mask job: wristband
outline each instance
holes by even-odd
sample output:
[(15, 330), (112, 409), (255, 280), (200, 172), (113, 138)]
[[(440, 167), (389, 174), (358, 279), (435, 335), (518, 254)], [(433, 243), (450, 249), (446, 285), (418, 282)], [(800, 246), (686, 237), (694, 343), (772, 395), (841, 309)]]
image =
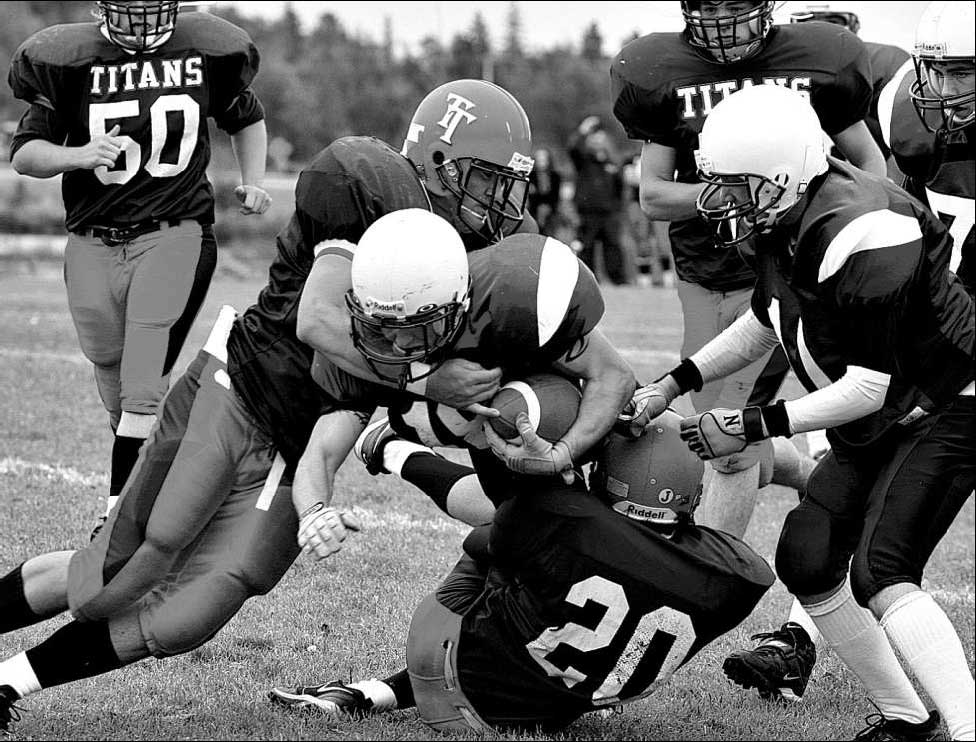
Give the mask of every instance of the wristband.
[(767, 439), (769, 435), (762, 416), (762, 408), (755, 406), (743, 408), (742, 417), (743, 432), (747, 443), (752, 443)]
[(767, 437), (791, 437), (793, 433), (790, 422), (788, 413), (785, 406), (785, 400), (780, 399), (775, 404), (764, 406), (759, 408), (762, 416), (762, 421), (767, 432)]
[(700, 371), (694, 362), (687, 358), (681, 361), (679, 365), (669, 372), (679, 387), (679, 396), (691, 391), (701, 391), (704, 382)]

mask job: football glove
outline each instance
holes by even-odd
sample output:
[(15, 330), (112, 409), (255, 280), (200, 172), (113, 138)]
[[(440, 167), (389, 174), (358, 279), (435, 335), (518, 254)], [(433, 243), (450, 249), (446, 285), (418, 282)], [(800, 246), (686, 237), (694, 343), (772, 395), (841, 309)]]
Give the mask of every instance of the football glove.
[(298, 544), (306, 554), (314, 556), (317, 560), (321, 560), (340, 550), (347, 535), (347, 531), (360, 531), (360, 525), (357, 519), (349, 513), (339, 511), (319, 501), (304, 511), (300, 517), (298, 531)]
[(664, 413), (673, 401), (680, 395), (681, 391), (673, 376), (669, 374), (659, 380), (638, 388), (631, 399), (618, 416), (616, 426), (618, 432), (636, 438), (644, 434), (646, 426), (655, 418)]
[(717, 408), (700, 414), (684, 418), (680, 423), (680, 436), (687, 444), (690, 450), (704, 460), (709, 460), (727, 456), (743, 451), (749, 443), (743, 422), (743, 410), (737, 410)]
[(575, 477), (571, 455), (568, 444), (561, 440), (552, 444), (538, 436), (528, 417), (523, 411), (516, 416), (515, 422), (521, 438), (519, 443), (510, 443), (501, 438), (487, 422), (483, 426), (488, 443), (495, 456), (504, 462), (509, 469), (520, 474), (539, 476), (549, 476), (560, 475), (565, 483), (572, 484)]

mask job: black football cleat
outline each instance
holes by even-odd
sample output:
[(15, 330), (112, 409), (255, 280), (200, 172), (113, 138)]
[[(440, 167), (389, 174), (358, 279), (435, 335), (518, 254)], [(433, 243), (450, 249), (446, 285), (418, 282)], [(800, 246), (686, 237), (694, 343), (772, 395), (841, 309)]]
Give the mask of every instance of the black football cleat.
[(387, 442), (398, 437), (394, 431), (388, 418), (383, 418), (367, 426), (357, 439), (354, 448), (355, 455), (365, 466), (368, 473), (374, 476), (380, 474), (387, 474), (391, 473), (383, 466), (383, 450)]
[(16, 722), (20, 720), (20, 707), (15, 705), (16, 701), (20, 700), (20, 696), (10, 685), (0, 685), (0, 732), (4, 735), (9, 734), (11, 723)]
[(736, 650), (727, 657), (723, 665), (723, 671), (729, 679), (746, 689), (756, 688), (763, 699), (775, 699), (796, 702), (801, 700), (816, 660), (816, 647), (803, 627), (793, 622), (787, 622), (780, 630), (753, 635), (752, 639), (759, 640), (759, 644), (751, 650)]
[(305, 709), (314, 708), (333, 718), (365, 716), (373, 712), (373, 702), (358, 689), (349, 687), (339, 681), (334, 681), (316, 686), (282, 687), (275, 687), (267, 694), (272, 703), (292, 709)]
[(934, 709), (925, 722), (915, 723), (897, 719), (887, 719), (880, 713), (870, 714), (865, 720), (868, 725), (855, 736), (854, 741), (885, 742), (923, 742), (949, 739), (942, 731), (940, 713)]

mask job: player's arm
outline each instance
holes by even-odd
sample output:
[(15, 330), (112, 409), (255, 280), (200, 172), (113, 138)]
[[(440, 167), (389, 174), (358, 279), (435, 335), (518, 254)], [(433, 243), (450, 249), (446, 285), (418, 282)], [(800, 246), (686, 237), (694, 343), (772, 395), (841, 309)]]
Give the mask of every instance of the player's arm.
[(369, 421), (370, 415), (363, 411), (343, 409), (328, 413), (319, 418), (295, 470), (292, 492), (293, 503), (299, 518), (298, 541), (304, 552), (320, 560), (339, 550), (349, 530), (359, 530), (358, 524), (353, 517), (332, 507), (335, 474), (350, 452), (357, 438)]
[(41, 102), (35, 101), (21, 119), (11, 143), (11, 164), (15, 171), (21, 174), (39, 178), (47, 178), (78, 169), (94, 169), (98, 167), (113, 167), (125, 143), (123, 138), (118, 136), (119, 130), (118, 124), (108, 133), (93, 136), (87, 144), (80, 146), (65, 146), (61, 143), (65, 140), (66, 134), (54, 110)]
[[(376, 376), (352, 342), (350, 318), (345, 305), (345, 294), (351, 288), (350, 265), (355, 246), (343, 240), (330, 240), (316, 245), (316, 258), (305, 285), (299, 305), (297, 324), (297, 338), (324, 355), (345, 371), (361, 379), (395, 388), (395, 382)], [(406, 386), (408, 391), (454, 408), (467, 408), (478, 414), (498, 415), (495, 411), (480, 404), (489, 400), (500, 387), (501, 369), (486, 369), (478, 364), (462, 359), (449, 359), (431, 374)]]
[(864, 121), (862, 120), (856, 122), (832, 137), (837, 146), (851, 163), (862, 170), (883, 177), (887, 176), (887, 166), (884, 156)]
[(642, 209), (650, 219), (661, 221), (681, 221), (697, 218), (696, 200), (704, 186), (697, 183), (681, 183), (674, 180), (676, 156), (675, 148), (651, 142), (645, 142), (642, 149), (641, 158), (640, 203)]
[(265, 121), (262, 119), (248, 125), (231, 135), (232, 146), (241, 173), (241, 185), (236, 188), (235, 192), (242, 204), (240, 210), (242, 214), (262, 214), (271, 206), (271, 198), (262, 186), (265, 175), (267, 148), (267, 134)]

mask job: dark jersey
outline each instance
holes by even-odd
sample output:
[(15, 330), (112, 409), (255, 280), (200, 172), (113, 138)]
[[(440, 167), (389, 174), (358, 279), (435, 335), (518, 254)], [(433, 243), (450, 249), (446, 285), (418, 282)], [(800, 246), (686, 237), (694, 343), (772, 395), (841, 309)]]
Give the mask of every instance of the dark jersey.
[(868, 51), (872, 76), (872, 95), (870, 107), (868, 114), (865, 118), (865, 123), (886, 160), (890, 156), (891, 152), (885, 141), (879, 117), (879, 99), (885, 87), (911, 58), (908, 52), (896, 46), (865, 41), (864, 44)]
[(637, 699), (649, 694), (708, 643), (745, 620), (775, 579), (767, 563), (739, 539), (704, 528), (685, 528), (673, 539), (665, 538), (651, 526), (621, 516), (579, 485), (575, 488), (560, 487), (511, 499), (499, 507), (490, 530), (487, 561), (490, 567), (484, 592), (463, 615), (457, 660), (460, 685), (480, 716), (494, 726), (562, 727), (587, 712), (603, 706)]
[(44, 29), (26, 40), (13, 55), (8, 80), (15, 96), (32, 104), (12, 141), (12, 153), (32, 139), (44, 139), (59, 145), (80, 146), (118, 126), (126, 144), (114, 167), (65, 172), (62, 183), (67, 229), (73, 231), (88, 225), (129, 224), (147, 220), (192, 218), (207, 224), (214, 222), (213, 191), (205, 173), (210, 158), (209, 117), (231, 134), (263, 118), (263, 110), (248, 86), (258, 70), (259, 53), (244, 30), (208, 13), (183, 13), (171, 38), (155, 53), (133, 55), (114, 45), (102, 34), (99, 23), (64, 24)]
[[(284, 456), (293, 463), (300, 456), (318, 417), (334, 407), (335, 397), (352, 398), (341, 387), (330, 394), (312, 378), (313, 349), (296, 339), (298, 303), (314, 261), (342, 248), (314, 249), (325, 240), (346, 240), (355, 244), (369, 225), (388, 212), (406, 208), (429, 208), (428, 198), (410, 162), (377, 138), (345, 137), (330, 144), (300, 174), (296, 188), (296, 208), (290, 222), (277, 236), (277, 255), (269, 270), (269, 281), (254, 304), (236, 321), (228, 342), (229, 371), (236, 388), (256, 417), (271, 433)], [(328, 375), (327, 362), (319, 359), (316, 374)]]
[(906, 177), (904, 188), (927, 204), (947, 226), (954, 242), (950, 267), (962, 280), (971, 294), (976, 293), (976, 157), (973, 140), (976, 135), (976, 125), (957, 132), (934, 134), (926, 129), (917, 115), (910, 97), (910, 88), (915, 79), (914, 65), (910, 62), (903, 67), (885, 90), (881, 106), (881, 119), (886, 137), (897, 165)]
[[(683, 33), (653, 33), (631, 42), (616, 56), (611, 67), (612, 104), (614, 113), (630, 137), (675, 149), (676, 181), (686, 183), (698, 183), (694, 156), (703, 122), (715, 104), (740, 88), (757, 84), (777, 84), (808, 95), (826, 133), (832, 136), (863, 119), (868, 112), (872, 94), (870, 65), (867, 51), (859, 38), (837, 25), (820, 22), (774, 26), (761, 53), (749, 59), (728, 65), (707, 61), (690, 46)], [(700, 218), (670, 223), (670, 232), (676, 269), (682, 279), (718, 292), (750, 287), (756, 277), (736, 251), (716, 249), (712, 233)]]
[(974, 339), (976, 321), (973, 302), (960, 281), (948, 270), (952, 243), (946, 228), (924, 205), (884, 178), (875, 177), (831, 157), (828, 175), (811, 187), (809, 203), (800, 220), (792, 260), (781, 246), (760, 246), (757, 255), (759, 277), (753, 297), (753, 311), (761, 321), (776, 331), (799, 380), (810, 393), (840, 379), (851, 368), (866, 369), (889, 378), (883, 409), (831, 431), (837, 442), (855, 446), (869, 444), (919, 406), (930, 411), (947, 403), (975, 378)]

